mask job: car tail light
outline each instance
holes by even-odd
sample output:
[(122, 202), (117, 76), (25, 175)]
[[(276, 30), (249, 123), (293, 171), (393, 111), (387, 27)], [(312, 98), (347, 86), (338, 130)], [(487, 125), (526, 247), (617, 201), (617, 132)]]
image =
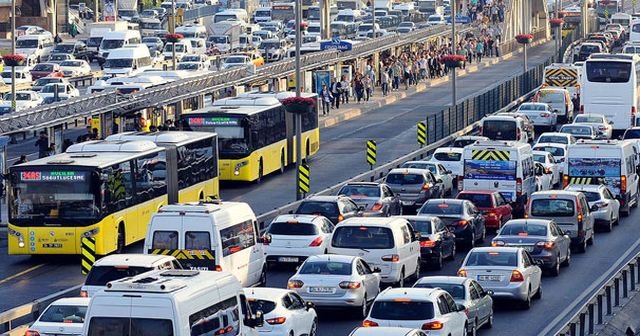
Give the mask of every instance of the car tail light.
[(361, 287), (361, 283), (360, 282), (348, 281), (343, 281), (339, 283), (339, 287), (343, 289), (356, 289)]
[(399, 255), (395, 254), (391, 254), (393, 255), (386, 255), (381, 258), (383, 261), (392, 262), (398, 262), (399, 260)]
[(382, 210), (383, 206), (383, 204), (381, 203), (376, 203), (372, 206), (371, 210), (376, 211)]
[(28, 330), (25, 332), (25, 336), (40, 336), (39, 332), (34, 330)]
[(215, 267), (215, 271), (220, 272), (222, 272), (223, 271), (221, 265), (216, 265)]
[(466, 220), (459, 220), (461, 221), (457, 221), (456, 224), (457, 225), (463, 227), (467, 225), (468, 225), (468, 221)]
[(522, 195), (522, 180), (521, 178), (517, 178), (516, 181), (516, 196), (519, 197)]
[(312, 247), (316, 247), (321, 246), (323, 242), (323, 238), (320, 236), (319, 236), (312, 241), (309, 246)]
[(226, 328), (216, 331), (215, 335), (224, 335), (230, 333), (234, 330), (233, 326), (227, 326)]
[(620, 189), (622, 194), (626, 193), (627, 191), (627, 177), (624, 175), (621, 176), (620, 185)]
[(344, 220), (344, 216), (342, 215), (338, 215), (337, 220), (338, 218), (338, 222), (339, 222)]
[(428, 322), (423, 324), (421, 327), (422, 330), (439, 330), (443, 329), (443, 323), (439, 321), (431, 321), (433, 322)]
[(457, 273), (458, 276), (461, 277), (467, 277), (467, 271), (464, 269), (460, 269)]
[(545, 168), (545, 173), (549, 174), (553, 172), (552, 171), (550, 168)]
[(80, 297), (86, 297), (84, 298), (88, 297), (88, 292), (85, 290), (81, 290), (80, 295)]
[(284, 324), (286, 321), (286, 317), (275, 317), (277, 318), (268, 319), (264, 320), (269, 324), (274, 325)]
[(268, 234), (264, 234), (261, 238), (261, 243), (264, 245), (269, 245), (271, 243), (272, 239), (272, 237)]
[(505, 242), (504, 241), (496, 240), (494, 241), (492, 241), (491, 246), (505, 246)]
[(544, 117), (545, 118), (550, 117), (550, 113), (540, 113), (540, 117)]
[(566, 188), (568, 186), (569, 182), (569, 176), (567, 175), (563, 175), (563, 188)]
[(600, 130), (604, 130), (602, 131), (607, 130), (607, 126), (602, 125), (597, 128)]
[(304, 284), (302, 281), (298, 280), (289, 280), (287, 286), (287, 288), (301, 288), (305, 285)]
[(511, 275), (510, 282), (520, 282), (524, 281), (524, 277), (523, 277), (522, 273), (517, 270), (513, 270)]
[(493, 212), (489, 212), (484, 215), (487, 217), (497, 217), (497, 214)]
[(536, 246), (546, 249), (551, 249), (555, 247), (555, 242), (551, 241), (541, 241), (536, 243)]
[(362, 324), (363, 327), (375, 327), (379, 326), (379, 324), (373, 321), (368, 320), (364, 320)]
[(608, 205), (608, 203), (602, 202), (596, 202), (594, 205), (598, 208), (606, 208)]
[(425, 241), (420, 241), (420, 243), (419, 243), (421, 247), (433, 247), (437, 244), (436, 243), (435, 241), (427, 240), (423, 240)]
[(422, 191), (427, 191), (431, 188), (430, 187), (429, 183), (424, 183), (422, 187)]

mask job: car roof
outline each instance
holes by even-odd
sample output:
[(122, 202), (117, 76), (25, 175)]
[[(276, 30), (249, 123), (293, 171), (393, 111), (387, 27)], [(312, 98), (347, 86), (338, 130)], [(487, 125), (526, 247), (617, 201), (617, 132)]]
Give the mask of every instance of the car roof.
[(456, 140), (489, 140), (489, 138), (484, 136), (472, 135), (468, 135), (464, 136), (461, 136), (456, 138)]
[(521, 247), (517, 247), (497, 246), (486, 246), (484, 247), (477, 247), (472, 249), (468, 254), (472, 252), (485, 252), (483, 253), (490, 252), (509, 252), (511, 253), (516, 252), (522, 249)]
[(382, 185), (380, 184), (382, 183), (372, 182), (349, 182), (344, 185), (345, 186), (371, 186), (373, 187)]
[(86, 297), (71, 297), (67, 298), (63, 298), (56, 300), (55, 301), (50, 304), (52, 305), (62, 305), (83, 306), (88, 306), (90, 301), (90, 298)]
[(606, 186), (599, 184), (595, 185), (577, 184), (569, 184), (565, 189), (565, 191), (592, 191), (596, 192), (603, 188), (606, 188)]
[(277, 222), (282, 222), (295, 221), (303, 223), (313, 223), (316, 219), (324, 217), (319, 215), (296, 214), (287, 214), (285, 215), (281, 215), (276, 217), (272, 222), (272, 223)]
[(413, 168), (396, 168), (389, 171), (388, 175), (393, 174), (423, 174), (428, 170), (423, 169)]
[(251, 288), (244, 288), (243, 290), (247, 298), (267, 299), (279, 303), (279, 299), (283, 296), (291, 292), (290, 290), (279, 288), (259, 288), (253, 287)]
[(333, 261), (347, 263), (351, 263), (358, 257), (354, 256), (343, 255), (329, 254), (324, 254), (322, 255), (317, 255), (311, 256), (306, 259), (306, 262), (312, 261), (316, 262), (327, 261)]
[(545, 197), (550, 196), (558, 197), (556, 196), (570, 196), (577, 197), (577, 196), (582, 193), (576, 191), (558, 190), (547, 190), (543, 191), (538, 191), (533, 193), (531, 197), (541, 196)]
[(397, 224), (406, 222), (406, 220), (401, 218), (393, 217), (351, 217), (337, 224), (338, 227), (347, 226), (354, 226), (377, 227), (391, 227)]
[(131, 266), (150, 267), (154, 267), (155, 265), (169, 261), (175, 260), (174, 256), (157, 255), (149, 254), (116, 254), (112, 255), (109, 255), (102, 258), (95, 262), (94, 266), (115, 266), (126, 265)]
[(462, 154), (464, 150), (463, 148), (453, 147), (440, 147), (436, 149), (435, 149), (434, 153), (451, 152)]
[(457, 194), (495, 194), (500, 192), (493, 190), (464, 190), (462, 191), (461, 191)]
[(415, 284), (424, 283), (431, 283), (438, 282), (436, 283), (458, 284), (463, 284), (469, 280), (471, 280), (469, 278), (456, 276), (426, 276), (419, 279), (415, 282)]
[(407, 299), (418, 300), (422, 299), (426, 301), (433, 301), (439, 295), (446, 292), (440, 289), (422, 288), (388, 288), (388, 289), (378, 294), (375, 301), (384, 300)]
[(340, 198), (346, 198), (346, 196), (338, 195), (313, 195), (301, 201), (303, 202), (308, 201), (329, 202), (335, 202)]
[(565, 149), (569, 146), (567, 144), (555, 143), (550, 143), (544, 142), (542, 143), (537, 143), (532, 147), (534, 148), (539, 146), (552, 147), (560, 147), (564, 149)]
[(543, 219), (513, 219), (508, 221), (503, 225), (512, 224), (530, 224), (547, 225), (551, 222), (553, 222), (551, 220)]
[(392, 335), (394, 336), (409, 335), (420, 329), (415, 329), (400, 327), (377, 327), (373, 328), (367, 327), (358, 327), (351, 332), (350, 336), (388, 336)]
[(574, 117), (586, 116), (590, 116), (605, 117), (603, 114), (595, 113), (582, 113), (584, 114), (579, 114)]
[(418, 221), (422, 220), (423, 221), (428, 221), (438, 217), (434, 215), (425, 214), (421, 214), (419, 215), (404, 215), (392, 216), (395, 218), (401, 218), (411, 221), (409, 220), (414, 220)]
[(541, 136), (558, 136), (569, 137), (573, 135), (565, 133), (557, 132), (545, 132), (540, 135)]
[(460, 199), (446, 198), (433, 198), (435, 199), (430, 199), (426, 201), (430, 203), (451, 204), (459, 204), (467, 202), (470, 202), (467, 200)]
[(547, 155), (547, 154), (551, 155), (551, 153), (545, 151), (539, 150), (534, 150), (533, 149), (532, 154), (536, 155), (534, 154), (543, 155)]

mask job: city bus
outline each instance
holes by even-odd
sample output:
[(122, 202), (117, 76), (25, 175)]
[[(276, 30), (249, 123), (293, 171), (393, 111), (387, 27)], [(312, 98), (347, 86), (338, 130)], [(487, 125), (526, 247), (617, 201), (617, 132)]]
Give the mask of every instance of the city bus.
[(634, 54), (593, 54), (585, 62), (583, 66), (582, 84), (580, 93), (581, 101), (581, 112), (586, 113), (596, 113), (605, 115), (613, 124), (613, 132), (621, 132), (634, 125), (638, 114), (638, 71), (640, 71), (640, 57)]
[(290, 20), (295, 19), (295, 3), (293, 2), (290, 3), (286, 2), (278, 2), (272, 4), (271, 9), (271, 20), (274, 21), (278, 20), (282, 22), (282, 23), (286, 23)]
[(615, 14), (621, 11), (621, 4), (620, 0), (598, 0), (596, 3), (596, 12), (599, 17), (604, 18), (611, 18)]
[[(252, 93), (242, 96), (224, 99), (214, 102), (215, 106), (183, 114), (180, 123), (183, 130), (208, 131), (217, 133), (219, 138), (220, 179), (230, 181), (260, 181), (263, 176), (277, 171), (284, 172), (287, 165), (296, 162), (294, 116), (285, 111), (278, 99), (285, 99), (286, 93)], [(305, 159), (315, 154), (319, 149), (318, 107), (309, 113), (302, 115), (302, 158)], [(317, 98), (316, 94), (305, 94), (305, 96)]]

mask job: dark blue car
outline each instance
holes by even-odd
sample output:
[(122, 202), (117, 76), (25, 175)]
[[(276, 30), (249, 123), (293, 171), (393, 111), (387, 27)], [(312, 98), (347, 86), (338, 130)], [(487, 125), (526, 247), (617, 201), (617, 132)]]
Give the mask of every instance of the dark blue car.
[[(467, 24), (471, 23), (471, 18), (468, 16), (460, 14), (457, 14), (456, 17), (456, 23), (461, 24)], [(445, 21), (446, 19), (447, 24), (451, 24), (452, 20), (450, 15), (446, 15), (448, 16), (445, 16)]]

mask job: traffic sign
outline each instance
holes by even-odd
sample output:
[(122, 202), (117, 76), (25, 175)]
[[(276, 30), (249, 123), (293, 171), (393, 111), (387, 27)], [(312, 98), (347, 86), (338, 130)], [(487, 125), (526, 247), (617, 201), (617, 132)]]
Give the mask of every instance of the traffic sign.
[(366, 154), (366, 158), (367, 162), (370, 166), (374, 166), (376, 164), (377, 158), (376, 159), (377, 153), (377, 148), (376, 141), (374, 140), (368, 140), (367, 143)]
[(305, 194), (310, 192), (310, 168), (308, 164), (304, 163), (302, 163), (299, 168), (298, 175), (299, 173), (299, 183), (298, 187), (299, 193)]
[(418, 122), (417, 127), (417, 138), (418, 144), (423, 145), (424, 145), (427, 143), (426, 138), (426, 122)]
[(349, 41), (344, 41), (339, 38), (333, 38), (332, 40), (322, 41), (320, 43), (320, 49), (324, 51), (328, 50), (349, 51), (352, 50), (352, 43)]
[(81, 237), (81, 270), (83, 275), (87, 275), (91, 269), (96, 260), (96, 240), (94, 236), (90, 237)]

